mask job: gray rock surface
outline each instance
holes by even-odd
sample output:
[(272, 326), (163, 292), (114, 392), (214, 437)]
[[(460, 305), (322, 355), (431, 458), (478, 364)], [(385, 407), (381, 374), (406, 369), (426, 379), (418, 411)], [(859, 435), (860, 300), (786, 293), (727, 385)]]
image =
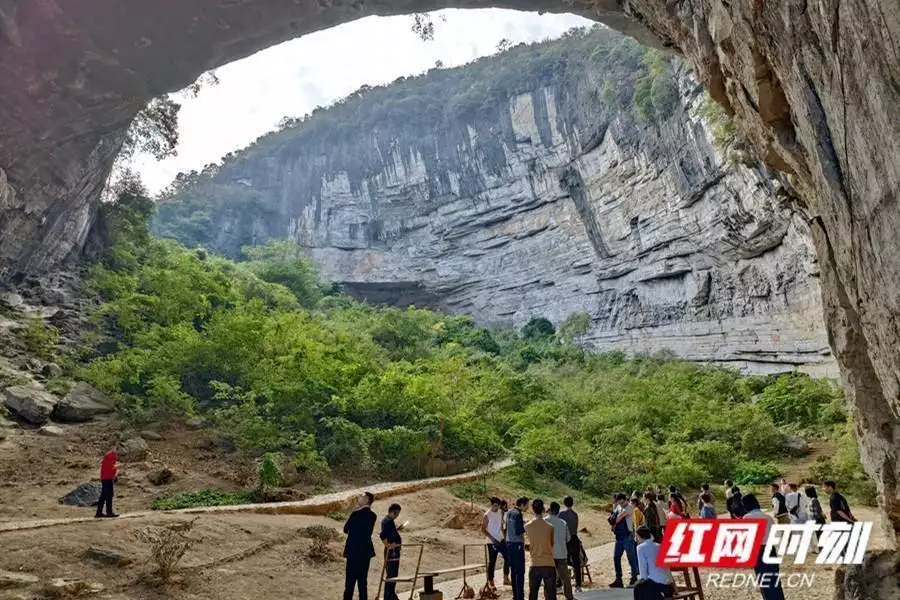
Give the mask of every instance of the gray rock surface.
[(122, 552), (118, 550), (107, 549), (94, 547), (90, 547), (85, 553), (86, 558), (105, 565), (119, 567), (123, 567), (133, 563), (135, 560), (127, 556)]
[(53, 419), (60, 422), (68, 422), (73, 423), (89, 421), (97, 416), (113, 412), (114, 408), (103, 393), (84, 382), (78, 382), (66, 396), (58, 403), (53, 411)]
[(46, 436), (53, 437), (60, 437), (65, 435), (65, 431), (63, 428), (56, 425), (44, 425), (39, 429), (39, 433)]
[(144, 430), (140, 432), (140, 436), (144, 439), (150, 441), (159, 441), (163, 439), (163, 436), (157, 432), (152, 430)]
[(69, 506), (85, 507), (96, 506), (101, 494), (102, 487), (99, 481), (85, 483), (80, 485), (60, 499), (60, 503)]
[(49, 378), (60, 377), (63, 373), (62, 368), (58, 364), (50, 362), (42, 366), (41, 372), (44, 376)]
[(4, 570), (0, 570), (0, 589), (16, 587), (23, 587), (38, 583), (41, 580), (36, 576), (28, 573), (14, 572)]
[(784, 446), (792, 455), (801, 456), (808, 454), (810, 449), (807, 441), (800, 436), (788, 434), (784, 436), (783, 441)]
[[(687, 74), (680, 74), (680, 103), (661, 123), (644, 123), (626, 109), (610, 117), (603, 106), (573, 102), (600, 90), (603, 75), (588, 71), (578, 89), (541, 88), (509, 99), (505, 107), (481, 115), (492, 127), (460, 121), (450, 133), (431, 122), (414, 131), (381, 132), (395, 139), (425, 139), (419, 147), (396, 144), (388, 157), (377, 140), (361, 131), (324, 173), (310, 167), (320, 150), (314, 142), (294, 141), (287, 132), (270, 145), (263, 142), (224, 166), (214, 180), (217, 185), (254, 191), (279, 216), (254, 223), (256, 238), (291, 236), (306, 248), (327, 279), (341, 283), (345, 291), (373, 302), (423, 306), (472, 315), (480, 322), (521, 326), (534, 316), (545, 316), (558, 325), (573, 312), (587, 312), (592, 326), (580, 341), (597, 349), (652, 353), (666, 349), (688, 359), (727, 364), (759, 373), (801, 369), (814, 373), (837, 375), (822, 321), (817, 264), (805, 221), (784, 204), (781, 185), (763, 168), (734, 167), (715, 149), (710, 128), (700, 117), (701, 89)], [(219, 244), (230, 248), (240, 227), (221, 213)], [(438, 160), (419, 149), (455, 147), (458, 155)], [(353, 172), (359, 163), (369, 165), (366, 176)]]
[(146, 441), (143, 438), (137, 437), (124, 440), (117, 449), (117, 454), (119, 459), (123, 462), (139, 462), (145, 459), (149, 454), (150, 450)]
[(148, 479), (153, 485), (158, 486), (166, 485), (172, 482), (175, 477), (174, 473), (168, 468), (163, 468), (148, 474)]
[(33, 424), (40, 425), (48, 421), (54, 408), (59, 401), (57, 397), (43, 389), (33, 385), (22, 385), (5, 388), (0, 394), (4, 399), (4, 403), (7, 408), (23, 419)]

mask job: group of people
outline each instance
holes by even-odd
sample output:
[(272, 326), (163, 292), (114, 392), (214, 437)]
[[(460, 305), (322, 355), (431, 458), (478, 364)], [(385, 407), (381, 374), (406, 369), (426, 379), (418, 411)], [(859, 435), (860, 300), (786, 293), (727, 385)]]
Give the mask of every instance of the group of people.
[[(644, 493), (617, 494), (609, 519), (615, 538), (614, 560), (615, 578), (609, 587), (623, 587), (622, 555), (626, 556), (630, 567), (629, 587), (634, 587), (634, 600), (660, 600), (674, 595), (674, 583), (670, 570), (656, 565), (660, 544), (667, 522), (671, 520), (691, 518), (691, 508), (677, 486), (670, 486), (667, 496), (648, 488)], [(763, 511), (755, 494), (745, 494), (729, 479), (724, 484), (726, 510), (730, 518), (754, 518), (780, 524), (814, 522), (821, 525), (827, 522), (815, 487), (807, 485), (801, 495), (799, 485), (782, 481), (771, 485), (772, 514)], [(856, 520), (845, 497), (838, 491), (836, 481), (824, 481), (824, 488), (829, 497), (830, 518), (832, 522), (852, 522)], [(714, 496), (708, 484), (702, 484), (696, 503), (698, 517), (706, 519), (719, 518)], [(784, 600), (784, 595), (777, 577), (768, 577), (760, 588), (763, 600)], [(778, 565), (764, 563), (760, 554), (755, 569), (758, 575), (778, 573)]]
[[(558, 502), (551, 502), (548, 507), (542, 499), (518, 498), (512, 508), (505, 500), (493, 496), (490, 500), (490, 507), (483, 516), (481, 531), (485, 536), (488, 556), (487, 573), (487, 586), (496, 590), (495, 577), (498, 556), (503, 558), (504, 584), (511, 586), (513, 600), (525, 600), (525, 558), (526, 540), (531, 563), (528, 574), (529, 600), (536, 600), (542, 586), (545, 600), (556, 600), (558, 588), (562, 588), (565, 600), (573, 600), (574, 596), (569, 566), (573, 568), (575, 580), (574, 592), (580, 592), (582, 584), (582, 546), (578, 536), (579, 520), (572, 497), (566, 497), (563, 501), (564, 510)], [(525, 515), (530, 507), (533, 516), (526, 524)]]

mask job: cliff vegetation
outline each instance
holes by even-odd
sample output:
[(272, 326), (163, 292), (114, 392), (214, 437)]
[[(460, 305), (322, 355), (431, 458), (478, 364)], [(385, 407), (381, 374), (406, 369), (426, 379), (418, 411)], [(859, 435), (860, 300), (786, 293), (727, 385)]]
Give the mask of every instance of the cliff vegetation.
[[(320, 282), (310, 264), (280, 241), (245, 250), (249, 260), (241, 264), (148, 235), (148, 199), (132, 184), (105, 212), (111, 245), (92, 269), (91, 284), (104, 302), (101, 314), (109, 340), (103, 354), (81, 367), (78, 375), (117, 398), (120, 411), (137, 422), (199, 415), (215, 426), (237, 451), (257, 456), (272, 452), (286, 455), (301, 475), (324, 484), (332, 472), (407, 477), (468, 467), (511, 453), (520, 462), (520, 476), (546, 475), (593, 494), (660, 483), (690, 487), (734, 475), (741, 484), (763, 484), (778, 475), (792, 451), (786, 434), (853, 440), (841, 394), (830, 382), (797, 375), (746, 378), (733, 371), (656, 356), (625, 357), (622, 353), (592, 354), (572, 343), (586, 326), (584, 315), (575, 314), (559, 325), (537, 317), (521, 330), (480, 328), (470, 319), (419, 309), (377, 308), (352, 300)], [(843, 453), (818, 467), (825, 471), (858, 469), (858, 455)], [(871, 482), (854, 476), (850, 491), (871, 500)]]

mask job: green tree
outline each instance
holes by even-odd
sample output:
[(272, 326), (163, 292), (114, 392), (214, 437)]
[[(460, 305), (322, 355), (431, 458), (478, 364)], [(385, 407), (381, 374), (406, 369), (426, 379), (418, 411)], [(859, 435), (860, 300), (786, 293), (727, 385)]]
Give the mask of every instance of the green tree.
[(528, 321), (521, 331), (523, 337), (527, 340), (540, 340), (550, 338), (556, 333), (555, 328), (549, 320), (543, 317), (535, 317)]

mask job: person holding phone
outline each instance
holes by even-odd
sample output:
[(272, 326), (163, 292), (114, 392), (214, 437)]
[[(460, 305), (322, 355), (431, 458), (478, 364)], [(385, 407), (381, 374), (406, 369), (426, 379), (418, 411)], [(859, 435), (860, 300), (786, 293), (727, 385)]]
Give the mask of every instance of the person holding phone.
[[(385, 547), (385, 575), (386, 579), (397, 577), (399, 573), (400, 556), (402, 539), (399, 532), (405, 527), (406, 523), (397, 526), (396, 522), (401, 512), (401, 506), (396, 503), (390, 505), (387, 515), (382, 519), (380, 537)], [(386, 582), (384, 600), (399, 600), (396, 590), (396, 582)]]

